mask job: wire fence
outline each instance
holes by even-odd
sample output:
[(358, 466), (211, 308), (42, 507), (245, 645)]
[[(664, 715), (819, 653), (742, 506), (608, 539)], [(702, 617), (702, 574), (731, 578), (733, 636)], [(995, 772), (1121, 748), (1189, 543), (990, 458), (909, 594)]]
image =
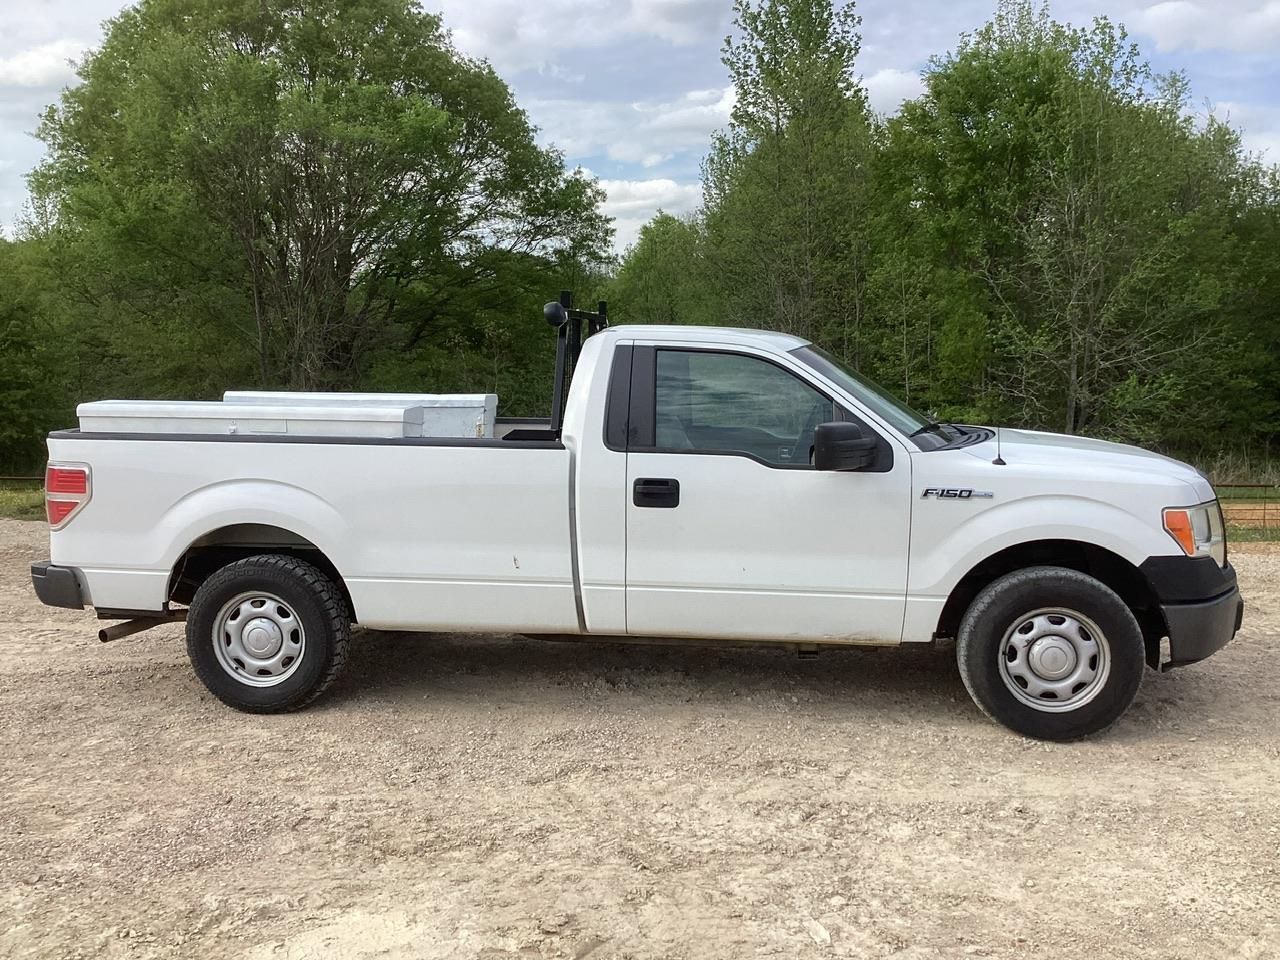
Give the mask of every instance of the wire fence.
[(1228, 540), (1280, 540), (1280, 485), (1267, 483), (1214, 484), (1220, 501), (1228, 529)]
[[(1266, 483), (1219, 483), (1213, 485), (1221, 502), (1230, 540), (1280, 540), (1280, 484)], [(21, 491), (39, 488), (43, 483), (43, 476), (0, 476), (0, 488)]]

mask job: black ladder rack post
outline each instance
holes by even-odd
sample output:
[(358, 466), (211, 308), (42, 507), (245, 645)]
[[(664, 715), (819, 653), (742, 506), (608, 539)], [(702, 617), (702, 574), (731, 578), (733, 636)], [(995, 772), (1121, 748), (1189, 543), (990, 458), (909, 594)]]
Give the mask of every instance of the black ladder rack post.
[[(565, 397), (569, 368), (569, 342), (571, 321), (566, 321), (557, 327), (557, 342), (554, 381), (550, 426), (552, 433), (558, 437), (562, 427)], [(562, 291), (559, 304), (564, 308), (564, 316), (568, 316), (571, 294), (567, 291)]]
[(558, 438), (562, 429), (568, 391), (583, 345), (583, 324), (586, 323), (586, 337), (600, 332), (608, 327), (606, 301), (599, 301), (597, 312), (572, 309), (572, 292), (562, 291), (558, 302), (554, 301), (544, 307), (544, 317), (557, 327), (557, 350), (551, 414), (549, 427), (552, 434)]
[[(581, 350), (582, 338), (582, 312), (572, 309), (572, 291), (561, 291), (560, 302), (565, 309), (569, 319), (568, 326), (568, 355), (565, 373), (565, 388), (562, 402), (567, 401), (567, 392), (568, 386), (572, 381), (573, 376)], [(562, 409), (561, 419), (564, 417)]]
[(589, 335), (593, 335), (600, 332), (608, 327), (607, 314), (607, 302), (602, 300), (598, 302), (598, 311), (596, 315), (588, 321), (588, 327)]

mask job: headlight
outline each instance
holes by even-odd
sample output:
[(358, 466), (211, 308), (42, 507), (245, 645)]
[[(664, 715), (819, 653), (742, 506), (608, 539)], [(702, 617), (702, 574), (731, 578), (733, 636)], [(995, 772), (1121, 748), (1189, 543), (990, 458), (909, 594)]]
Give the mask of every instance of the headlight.
[(1226, 565), (1226, 543), (1223, 516), (1219, 502), (1216, 500), (1190, 507), (1165, 508), (1163, 512), (1164, 528), (1178, 544), (1188, 557), (1211, 556), (1221, 567)]

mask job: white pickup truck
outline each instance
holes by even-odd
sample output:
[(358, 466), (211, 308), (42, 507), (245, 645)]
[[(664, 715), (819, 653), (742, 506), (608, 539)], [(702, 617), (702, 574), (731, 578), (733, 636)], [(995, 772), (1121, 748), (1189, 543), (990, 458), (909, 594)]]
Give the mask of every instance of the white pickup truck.
[(103, 631), (103, 639), (185, 618), (189, 658), (208, 689), (231, 707), (254, 712), (292, 711), (309, 703), (334, 681), (347, 656), (351, 625), (398, 631), (496, 631), (578, 638), (693, 638), (790, 645), (805, 654), (825, 645), (893, 645), (954, 639), (961, 677), (987, 715), (1025, 735), (1056, 741), (1087, 736), (1111, 725), (1133, 701), (1146, 665), (1159, 670), (1205, 659), (1234, 637), (1243, 612), (1214, 490), (1194, 468), (1138, 448), (1077, 437), (936, 423), (904, 406), (810, 342), (773, 332), (680, 326), (606, 326), (601, 316), (548, 304), (547, 316), (560, 330), (553, 415), (546, 421), (497, 421), (491, 437), (310, 435), (288, 433), (57, 431), (50, 436), (47, 491), (52, 561), (33, 566), (34, 589), (46, 605), (96, 608), (101, 619), (137, 619)]

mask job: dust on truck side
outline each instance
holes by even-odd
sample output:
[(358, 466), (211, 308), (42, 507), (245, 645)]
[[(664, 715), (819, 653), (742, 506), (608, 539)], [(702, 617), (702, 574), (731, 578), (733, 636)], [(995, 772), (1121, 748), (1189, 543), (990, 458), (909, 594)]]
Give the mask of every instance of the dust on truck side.
[(138, 404), (88, 405), (99, 421), (50, 434), (47, 494), (52, 560), (32, 566), (35, 591), (47, 605), (96, 608), (100, 618), (131, 621), (104, 631), (107, 638), (183, 618), (194, 670), (214, 695), (237, 710), (273, 712), (303, 708), (334, 680), (346, 659), (352, 625), (399, 631), (501, 631), (585, 638), (691, 638), (795, 645), (893, 645), (953, 639), (962, 680), (982, 711), (1019, 733), (1058, 741), (1090, 735), (1111, 725), (1133, 701), (1146, 668), (1165, 669), (1202, 660), (1228, 643), (1240, 626), (1243, 611), (1214, 490), (1192, 467), (1134, 447), (1070, 436), (934, 422), (900, 403), (809, 341), (766, 331), (674, 326), (608, 326), (603, 312), (575, 311), (564, 297), (545, 311), (558, 333), (552, 417), (536, 421), (478, 420), (464, 430), (435, 429), (412, 395), (303, 397), (230, 395), (212, 410), (157, 410), (145, 429), (126, 417)]

